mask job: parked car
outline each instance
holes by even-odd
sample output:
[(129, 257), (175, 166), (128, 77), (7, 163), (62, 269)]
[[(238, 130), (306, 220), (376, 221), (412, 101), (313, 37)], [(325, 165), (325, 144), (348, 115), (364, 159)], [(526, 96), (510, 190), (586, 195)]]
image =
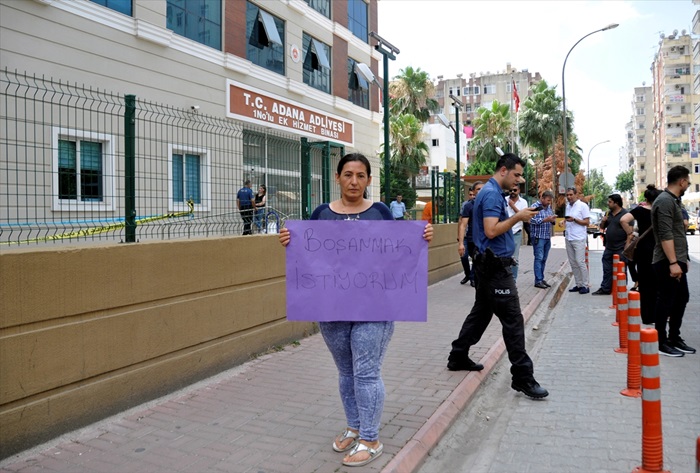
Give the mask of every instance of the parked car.
[(587, 228), (587, 233), (591, 234), (600, 232), (600, 223), (605, 213), (600, 209), (595, 208), (590, 210), (590, 217), (589, 224)]
[(686, 233), (691, 233), (689, 234), (694, 235), (697, 230), (698, 221), (697, 217), (691, 216), (689, 218), (689, 225), (687, 229), (686, 228)]

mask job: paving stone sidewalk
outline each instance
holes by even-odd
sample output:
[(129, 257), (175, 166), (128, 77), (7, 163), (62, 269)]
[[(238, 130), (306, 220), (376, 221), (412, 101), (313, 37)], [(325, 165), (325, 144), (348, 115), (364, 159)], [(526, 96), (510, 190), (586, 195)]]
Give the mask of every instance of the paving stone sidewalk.
[[(118, 473), (148, 472), (321, 473), (356, 471), (414, 471), (456, 417), (504, 351), (498, 320), (494, 319), (481, 341), (472, 351), (472, 357), (487, 365), (483, 373), (449, 372), (445, 367), (450, 346), (474, 301), (474, 288), (458, 284), (463, 275), (457, 275), (429, 287), (429, 314), (427, 323), (398, 323), (384, 364), (383, 373), (387, 393), (380, 437), (385, 446), (383, 455), (371, 464), (359, 469), (341, 466), (342, 455), (331, 451), (332, 438), (346, 426), (338, 394), (336, 369), (320, 335), (311, 336), (279, 352), (268, 354), (175, 393), (61, 437), (53, 441), (0, 462), (1, 472), (95, 472)], [(523, 311), (527, 319), (543, 302), (549, 301), (564, 276), (566, 256), (562, 243), (552, 249), (547, 267), (547, 278), (554, 287), (548, 290), (534, 288), (531, 247), (523, 246), (518, 284)]]

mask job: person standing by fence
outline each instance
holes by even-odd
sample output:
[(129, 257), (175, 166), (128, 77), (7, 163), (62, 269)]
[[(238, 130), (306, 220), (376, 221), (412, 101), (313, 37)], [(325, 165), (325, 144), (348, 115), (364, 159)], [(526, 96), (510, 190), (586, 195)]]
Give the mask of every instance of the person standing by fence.
[(249, 235), (252, 233), (251, 229), (253, 218), (254, 199), (251, 182), (248, 178), (244, 182), (244, 186), (237, 192), (237, 206), (244, 224), (242, 235)]
[(266, 226), (266, 220), (264, 217), (266, 209), (267, 197), (266, 186), (263, 184), (261, 184), (258, 191), (255, 195), (254, 203), (255, 207), (255, 218), (254, 222), (258, 233), (264, 233), (267, 231)]

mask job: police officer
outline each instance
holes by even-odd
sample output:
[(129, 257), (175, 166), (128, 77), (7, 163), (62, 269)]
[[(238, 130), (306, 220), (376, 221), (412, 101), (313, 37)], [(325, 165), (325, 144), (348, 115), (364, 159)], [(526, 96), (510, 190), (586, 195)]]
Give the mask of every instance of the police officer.
[(484, 186), (476, 198), (473, 216), (473, 237), (476, 248), (475, 268), (478, 280), (474, 306), (464, 322), (457, 339), (453, 341), (447, 367), (452, 371), (481, 371), (484, 365), (473, 362), (468, 356), (469, 348), (479, 341), (495, 313), (502, 325), (505, 344), (511, 364), (512, 388), (532, 398), (545, 398), (549, 392), (540, 386), (534, 378), (532, 362), (525, 349), (524, 324), (517, 289), (511, 268), (515, 246), (511, 229), (518, 222), (528, 221), (538, 213), (536, 208), (526, 207), (509, 218), (504, 198), (513, 186), (521, 182), (525, 162), (513, 153), (507, 153), (498, 160), (495, 173)]

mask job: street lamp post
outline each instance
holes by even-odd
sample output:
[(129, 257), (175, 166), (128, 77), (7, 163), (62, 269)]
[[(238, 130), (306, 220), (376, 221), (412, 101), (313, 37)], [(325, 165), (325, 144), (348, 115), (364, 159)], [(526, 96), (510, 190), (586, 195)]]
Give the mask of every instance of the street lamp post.
[(385, 181), (384, 186), (385, 202), (387, 206), (390, 201), (391, 184), (390, 183), (390, 153), (389, 130), (389, 74), (388, 59), (395, 60), (396, 55), (400, 53), (400, 50), (384, 39), (375, 32), (370, 32), (370, 36), (378, 42), (375, 46), (375, 50), (383, 55), (383, 93), (382, 93), (384, 113), (384, 175)]
[[(586, 189), (586, 196), (590, 191), (590, 182), (589, 184), (590, 176), (590, 156), (593, 149), (599, 145), (602, 144), (610, 142), (610, 140), (606, 140), (601, 142), (597, 143), (589, 150), (587, 158), (587, 168)], [(589, 207), (591, 206), (589, 201)]]
[(454, 132), (456, 147), (456, 172), (455, 197), (457, 214), (459, 214), (461, 205), (460, 197), (461, 197), (460, 156), (460, 145), (459, 114), (463, 104), (459, 98), (450, 93), (449, 96), (453, 101), (453, 105), (455, 109), (455, 125), (453, 126), (444, 114), (437, 114), (436, 116), (443, 126), (449, 128)]
[[(594, 31), (587, 34), (578, 40), (571, 48), (568, 52), (565, 58), (562, 69), (562, 96), (563, 114), (562, 118), (563, 128), (562, 132), (563, 138), (564, 164), (564, 176), (568, 176), (568, 153), (567, 130), (566, 96), (565, 95), (565, 69), (568, 58), (574, 48), (584, 39), (596, 33), (616, 28), (618, 24), (613, 23), (603, 28)], [(565, 188), (569, 186), (568, 177), (565, 177)]]

